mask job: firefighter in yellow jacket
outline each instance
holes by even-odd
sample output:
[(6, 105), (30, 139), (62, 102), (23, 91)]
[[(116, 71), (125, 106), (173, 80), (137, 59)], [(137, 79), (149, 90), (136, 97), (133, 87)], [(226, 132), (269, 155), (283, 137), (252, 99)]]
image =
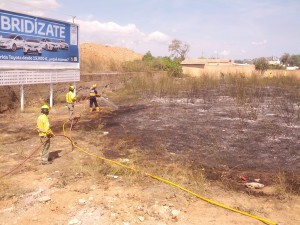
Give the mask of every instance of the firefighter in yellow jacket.
[(39, 133), (40, 139), (43, 144), (44, 142), (44, 144), (41, 150), (41, 158), (42, 164), (48, 164), (49, 162), (49, 158), (50, 138), (55, 136), (54, 135), (54, 134), (50, 128), (50, 123), (49, 125), (48, 117), (49, 111), (50, 109), (48, 105), (43, 105), (41, 108), (41, 112), (42, 114), (38, 117), (37, 122), (36, 128)]
[(74, 86), (70, 86), (69, 89), (69, 91), (66, 95), (66, 102), (68, 107), (69, 113), (69, 118), (71, 121), (73, 113), (74, 109), (74, 103), (76, 100), (76, 96), (74, 92), (75, 88)]
[(89, 93), (90, 101), (90, 112), (94, 111), (93, 110), (93, 104), (94, 104), (96, 108), (96, 112), (99, 112), (100, 110), (100, 109), (97, 102), (96, 97), (100, 97), (100, 96), (97, 91), (96, 89), (97, 85), (95, 84), (94, 83), (90, 89), (90, 95)]

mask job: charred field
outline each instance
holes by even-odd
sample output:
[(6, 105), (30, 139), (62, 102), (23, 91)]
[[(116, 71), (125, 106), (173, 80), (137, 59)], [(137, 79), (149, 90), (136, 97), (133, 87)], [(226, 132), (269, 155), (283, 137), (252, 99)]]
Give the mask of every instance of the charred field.
[[(197, 80), (189, 81), (181, 79), (169, 86), (165, 84), (172, 81), (161, 80), (161, 78), (143, 78), (153, 83), (149, 87), (138, 80), (133, 79), (130, 84), (132, 89), (125, 88), (127, 98), (138, 95), (138, 99), (134, 98), (134, 104), (130, 100), (120, 106), (118, 110), (101, 114), (101, 123), (102, 129), (109, 131), (111, 140), (130, 140), (127, 144), (138, 148), (143, 152), (145, 160), (154, 161), (159, 161), (165, 164), (176, 162), (193, 171), (203, 171), (207, 179), (214, 181), (218, 181), (237, 190), (245, 190), (244, 185), (240, 179), (241, 175), (249, 180), (259, 179), (266, 185), (278, 185), (278, 176), (284, 176), (284, 182), (290, 192), (300, 193), (300, 187), (300, 140), (299, 87), (293, 82), (282, 85), (282, 80), (269, 80), (262, 77), (259, 84), (236, 75), (234, 84), (222, 80), (201, 81)], [(90, 122), (81, 121), (77, 126), (81, 129), (93, 128), (94, 124), (86, 124)], [(118, 156), (119, 154), (110, 149), (103, 153), (108, 157)], [(164, 82), (164, 88), (160, 83)], [(187, 89), (181, 89), (184, 85)]]
[[(100, 115), (93, 115), (92, 119), (80, 118), (74, 126), (78, 132), (83, 132), (87, 136), (79, 135), (78, 140), (86, 141), (92, 131), (96, 139), (102, 139), (96, 136), (104, 130), (108, 132), (108, 143), (103, 143), (102, 152), (105, 157), (116, 160), (119, 156), (130, 157), (131, 153), (128, 149), (137, 148), (139, 153), (138, 167), (147, 164), (155, 166), (159, 163), (162, 170), (164, 166), (175, 164), (190, 171), (203, 173), (206, 179), (218, 182), (234, 190), (248, 191), (240, 177), (245, 177), (249, 182), (259, 178), (263, 184), (269, 186), (282, 185), (287, 192), (300, 193), (300, 88), (299, 79), (294, 77), (275, 77), (271, 79), (254, 75), (250, 77), (243, 77), (238, 74), (228, 75), (220, 79), (214, 76), (173, 78), (162, 74), (139, 74), (134, 76), (126, 77), (119, 76), (114, 78), (93, 76), (93, 79), (105, 86), (109, 82), (109, 87), (100, 91), (110, 100), (120, 107), (116, 110), (104, 110), (108, 106), (100, 102), (102, 109)], [(43, 98), (47, 101), (47, 90), (43, 87), (35, 89), (28, 87), (30, 105), (37, 105)], [(56, 87), (55, 104), (61, 104), (64, 100), (64, 94), (63, 85), (59, 83)], [(82, 81), (77, 84), (83, 91), (78, 93), (79, 102), (84, 103), (85, 95), (84, 90), (88, 88), (92, 81)], [(62, 120), (54, 121), (54, 131), (59, 132)], [(6, 93), (17, 94), (10, 87)], [(264, 194), (266, 193), (254, 190), (254, 194)], [(99, 145), (99, 141), (94, 140), (90, 143)], [(13, 109), (5, 111), (10, 114)], [(121, 147), (116, 145), (122, 141)], [(270, 194), (276, 194), (275, 190)]]
[[(18, 87), (0, 88), (1, 98), (0, 131), (0, 166), (1, 174), (5, 175), (0, 182), (0, 211), (2, 224), (64, 224), (72, 223), (75, 218), (82, 224), (124, 224), (126, 220), (133, 224), (162, 224), (262, 224), (254, 219), (232, 213), (202, 201), (170, 185), (165, 185), (145, 174), (153, 174), (208, 198), (242, 211), (285, 224), (298, 224), (299, 220), (300, 154), (300, 107), (299, 79), (292, 77), (275, 77), (270, 79), (256, 75), (245, 77), (238, 75), (227, 75), (222, 79), (212, 76), (174, 78), (163, 74), (125, 75), (114, 77), (101, 77), (93, 74), (92, 81), (86, 78), (76, 84), (78, 89), (75, 118), (71, 126), (65, 104), (65, 95), (69, 86), (65, 84), (54, 84), (54, 105), (49, 115), (52, 130), (56, 134), (50, 146), (51, 165), (41, 165), (37, 154), (16, 169), (16, 165), (31, 155), (40, 143), (35, 127), (36, 118), (40, 115), (40, 105), (48, 101), (48, 85), (26, 86), (25, 113), (18, 112), (19, 102), (15, 97), (18, 91)], [(101, 112), (89, 112), (89, 102), (86, 98), (90, 85), (96, 82), (102, 94), (109, 101), (117, 105), (118, 109), (108, 106), (106, 101), (99, 101)], [(257, 181), (265, 185), (263, 189), (252, 189), (245, 186), (246, 181)], [(63, 123), (68, 136), (78, 147), (74, 149), (62, 132)], [(48, 197), (46, 202), (41, 202), (40, 197)], [(175, 218), (173, 212), (180, 212)], [(117, 166), (111, 161), (118, 162)], [(162, 214), (158, 209), (163, 209)]]

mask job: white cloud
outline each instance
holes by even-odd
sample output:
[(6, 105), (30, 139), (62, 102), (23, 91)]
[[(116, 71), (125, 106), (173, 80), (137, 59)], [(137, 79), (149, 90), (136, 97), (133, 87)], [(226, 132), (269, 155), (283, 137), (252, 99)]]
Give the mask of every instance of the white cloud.
[(149, 34), (145, 34), (137, 28), (135, 24), (120, 25), (114, 22), (101, 22), (97, 20), (91, 20), (93, 21), (85, 20), (75, 20), (76, 23), (79, 24), (80, 30), (80, 42), (92, 42), (110, 45), (128, 48), (132, 49), (136, 49), (138, 45), (158, 44), (163, 43), (167, 43), (170, 39), (170, 37), (162, 32), (156, 31)]
[(220, 52), (220, 55), (226, 56), (230, 54), (230, 51), (228, 50), (224, 50)]
[(263, 40), (261, 41), (257, 41), (259, 42), (252, 41), (251, 44), (254, 45), (263, 45), (267, 44), (267, 40)]
[[(75, 19), (75, 23), (79, 25), (80, 42), (91, 42), (127, 48), (140, 52), (145, 52), (149, 50), (156, 49), (159, 54), (163, 48), (167, 49), (167, 46), (171, 40), (171, 37), (159, 31), (155, 30), (152, 32), (147, 34), (140, 30), (135, 24), (131, 23), (123, 25), (113, 22), (102, 22), (96, 19), (94, 14), (87, 14), (85, 18), (78, 19), (78, 18), (70, 18), (67, 22), (73, 22), (73, 19)], [(0, 2), (0, 7), (9, 11), (18, 12), (38, 16), (44, 16), (52, 18), (51, 14), (55, 13), (55, 18), (57, 15), (57, 9), (63, 6), (59, 4), (59, 0), (6, 0)], [(59, 16), (63, 15), (61, 12)]]
[(9, 0), (10, 1), (2, 2), (0, 4), (0, 8), (11, 11), (12, 11), (31, 14), (41, 16), (45, 16), (47, 11), (54, 10), (60, 7), (61, 6), (58, 2), (57, 0)]
[(151, 33), (148, 35), (147, 36), (146, 40), (149, 41), (165, 42), (169, 42), (170, 41), (170, 37), (167, 35), (161, 32), (157, 31), (156, 31), (152, 33)]

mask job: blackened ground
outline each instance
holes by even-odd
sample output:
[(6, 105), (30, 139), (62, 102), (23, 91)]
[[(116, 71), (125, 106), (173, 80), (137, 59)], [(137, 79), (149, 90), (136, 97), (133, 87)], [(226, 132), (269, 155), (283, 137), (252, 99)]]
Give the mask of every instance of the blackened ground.
[[(230, 98), (219, 97), (207, 103), (200, 99), (191, 102), (186, 99), (155, 99), (148, 103), (124, 106), (111, 113), (101, 115), (101, 123), (104, 129), (109, 132), (112, 140), (121, 139), (135, 140), (133, 144), (144, 150), (150, 157), (162, 157), (151, 153), (156, 152), (158, 148), (181, 155), (189, 163), (191, 168), (205, 170), (209, 179), (216, 180), (222, 178), (238, 181), (238, 177), (242, 175), (250, 179), (259, 178), (263, 179), (266, 185), (274, 183), (278, 173), (285, 173), (287, 181), (295, 192), (299, 193), (300, 183), (300, 131), (299, 120), (294, 120), (293, 124), (287, 123), (285, 118), (273, 112), (269, 107), (262, 105), (256, 111), (255, 119), (253, 119), (253, 112), (244, 107), (240, 107)], [(77, 126), (90, 129), (98, 123), (90, 123), (81, 121)]]

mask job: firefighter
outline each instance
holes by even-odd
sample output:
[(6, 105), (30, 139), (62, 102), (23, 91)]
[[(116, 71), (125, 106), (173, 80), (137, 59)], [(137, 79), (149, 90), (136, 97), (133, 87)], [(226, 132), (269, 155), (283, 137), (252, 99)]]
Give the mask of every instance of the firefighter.
[(74, 86), (70, 86), (69, 89), (69, 91), (66, 95), (66, 100), (69, 112), (69, 119), (71, 120), (73, 115), (74, 107), (74, 103), (76, 100), (76, 96), (74, 92), (75, 88)]
[(268, 76), (269, 78), (273, 78), (273, 73), (271, 71)]
[(42, 164), (48, 164), (49, 162), (49, 158), (50, 138), (55, 136), (54, 135), (54, 134), (50, 128), (50, 125), (48, 120), (48, 116), (50, 109), (48, 105), (43, 105), (41, 108), (41, 112), (42, 114), (38, 117), (36, 126), (38, 133), (39, 131), (40, 141), (44, 144), (41, 150), (41, 160)]
[(100, 97), (100, 96), (97, 91), (96, 89), (97, 87), (96, 83), (95, 85), (94, 83), (90, 89), (90, 95), (89, 93), (90, 99), (90, 112), (94, 111), (93, 110), (93, 104), (94, 104), (96, 108), (96, 112), (99, 112), (100, 110), (99, 106), (98, 105), (96, 97)]

